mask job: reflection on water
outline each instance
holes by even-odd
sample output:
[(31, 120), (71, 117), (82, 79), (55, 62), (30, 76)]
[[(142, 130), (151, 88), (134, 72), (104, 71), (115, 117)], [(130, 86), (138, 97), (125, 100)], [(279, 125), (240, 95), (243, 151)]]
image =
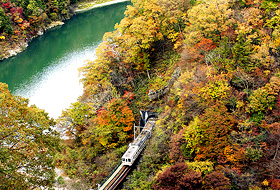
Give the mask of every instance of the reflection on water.
[(82, 83), (79, 83), (79, 77), (78, 68), (82, 66), (86, 60), (94, 60), (94, 53), (95, 46), (86, 49), (82, 51), (70, 53), (64, 57), (58, 60), (54, 60), (55, 63), (47, 67), (42, 71), (31, 77), (30, 80), (27, 80), (20, 84), (21, 85), (14, 90), (14, 94), (23, 96), (30, 99), (30, 104), (34, 104), (39, 107), (45, 109), (52, 117), (57, 118), (61, 114), (61, 110), (67, 108), (72, 103), (76, 101), (77, 97), (81, 95), (83, 91)]
[(37, 38), (30, 43), (27, 50), (12, 58), (0, 62), (0, 81), (8, 84), (10, 89), (13, 94), (22, 96), (30, 99), (30, 104), (36, 104), (39, 108), (44, 109), (49, 113), (51, 117), (57, 118), (61, 113), (62, 110), (68, 108), (71, 102), (75, 102), (78, 97), (82, 94), (82, 84), (79, 83), (78, 68), (82, 66), (86, 60), (94, 60), (95, 50), (98, 45), (101, 41), (104, 33), (110, 31), (114, 30), (114, 25), (122, 19), (125, 7), (130, 3), (127, 2), (96, 9), (77, 15), (67, 21), (64, 25), (49, 31), (44, 35)]

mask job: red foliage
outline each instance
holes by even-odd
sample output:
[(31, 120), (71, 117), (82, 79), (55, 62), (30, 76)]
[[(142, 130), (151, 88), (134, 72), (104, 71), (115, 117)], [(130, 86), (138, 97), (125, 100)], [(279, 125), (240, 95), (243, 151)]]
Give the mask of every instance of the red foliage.
[(200, 42), (195, 45), (194, 48), (198, 50), (199, 51), (207, 52), (216, 48), (216, 45), (211, 39), (203, 38)]
[(271, 184), (271, 188), (274, 190), (280, 190), (280, 179), (273, 179), (269, 181)]
[(19, 13), (20, 15), (24, 12), (23, 11), (21, 7), (13, 7), (10, 9), (10, 13), (15, 14), (15, 13)]
[(21, 34), (21, 32), (17, 30), (14, 30), (14, 34), (20, 36)]
[(3, 6), (7, 9), (9, 9), (11, 7), (11, 3), (7, 2), (8, 3), (4, 3)]
[(266, 129), (268, 135), (267, 142), (268, 146), (265, 147), (265, 162), (263, 165), (265, 166), (267, 175), (273, 178), (278, 177), (279, 177), (280, 173), (280, 155), (279, 151), (280, 147), (280, 123), (276, 122), (272, 124), (267, 124), (264, 120), (260, 126)]
[(183, 51), (183, 53), (182, 57), (187, 60), (191, 62), (195, 61), (202, 62), (204, 60), (205, 56), (206, 53), (216, 48), (216, 45), (211, 39), (203, 38), (201, 41), (194, 45), (194, 47), (188, 49)]
[(184, 160), (184, 156), (181, 150), (181, 147), (185, 140), (183, 139), (184, 129), (183, 129), (179, 131), (179, 133), (173, 136), (172, 137), (170, 144), (169, 155), (172, 160), (178, 162), (183, 162)]
[(184, 163), (178, 163), (170, 167), (160, 174), (159, 174), (155, 183), (153, 184), (153, 188), (157, 190), (181, 190), (185, 189), (192, 190), (200, 190), (202, 186), (202, 178), (200, 173), (193, 171), (195, 170), (188, 169), (188, 166)]
[(127, 91), (124, 91), (124, 96), (123, 94), (122, 98), (128, 101), (129, 103), (129, 101), (134, 99), (135, 94), (131, 92)]
[(230, 186), (231, 184), (229, 179), (224, 176), (225, 175), (219, 172), (215, 171), (211, 173), (206, 175), (204, 179), (203, 186), (204, 189), (208, 189), (223, 190), (230, 190)]
[(222, 36), (226, 36), (230, 39), (228, 40), (231, 41), (236, 40), (237, 36), (237, 35), (233, 27), (231, 26), (229, 26), (227, 30), (224, 32), (222, 30), (221, 35)]

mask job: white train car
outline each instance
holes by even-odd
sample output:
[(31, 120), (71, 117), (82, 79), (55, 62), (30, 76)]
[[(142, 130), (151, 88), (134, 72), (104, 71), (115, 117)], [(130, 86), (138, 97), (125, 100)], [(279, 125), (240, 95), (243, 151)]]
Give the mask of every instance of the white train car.
[(122, 157), (122, 161), (123, 165), (127, 165), (131, 166), (137, 158), (138, 156), (144, 148), (146, 144), (146, 142), (152, 135), (152, 131), (155, 125), (155, 120), (154, 118), (150, 118), (146, 123), (142, 131), (141, 132), (133, 142), (131, 143), (130, 144), (128, 149)]

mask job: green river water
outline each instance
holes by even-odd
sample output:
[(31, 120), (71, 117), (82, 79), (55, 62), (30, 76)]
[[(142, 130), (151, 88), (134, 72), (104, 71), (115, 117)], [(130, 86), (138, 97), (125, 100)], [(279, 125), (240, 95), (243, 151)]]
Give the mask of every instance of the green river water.
[(78, 69), (87, 61), (95, 59), (95, 49), (102, 40), (104, 33), (114, 30), (115, 23), (118, 23), (124, 16), (125, 9), (129, 2), (122, 3), (94, 9), (74, 16), (63, 25), (50, 30), (43, 35), (34, 39), (29, 45), (25, 51), (16, 56), (0, 62), (0, 81), (8, 84), (10, 90), (13, 94), (22, 96), (30, 99), (30, 104), (34, 104), (40, 108), (46, 110), (50, 116), (56, 118), (60, 115), (62, 110), (67, 108), (81, 95), (83, 90), (82, 85), (79, 81)]

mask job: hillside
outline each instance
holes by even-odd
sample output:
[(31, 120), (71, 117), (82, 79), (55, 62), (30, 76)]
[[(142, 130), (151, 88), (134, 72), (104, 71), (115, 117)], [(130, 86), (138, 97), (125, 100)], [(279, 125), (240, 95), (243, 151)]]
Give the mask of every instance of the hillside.
[[(132, 136), (132, 123), (138, 120), (140, 110), (156, 111), (159, 115), (154, 136), (145, 150), (136, 170), (131, 174), (128, 181), (123, 185), (123, 189), (280, 189), (279, 168), (279, 101), (280, 80), (279, 65), (280, 36), (279, 19), (279, 3), (275, 1), (229, 1), (223, 0), (207, 1), (133, 0), (134, 5), (127, 8), (126, 17), (116, 27), (117, 31), (104, 35), (104, 41), (99, 47), (97, 52), (98, 58), (82, 69), (84, 88), (84, 96), (64, 114), (64, 124), (73, 138), (72, 142), (68, 141), (64, 153), (58, 161), (70, 175), (80, 177), (90, 184), (100, 183), (119, 160)], [(149, 99), (148, 93), (166, 87), (175, 68), (181, 69), (181, 74), (169, 90), (155, 98)], [(70, 117), (73, 122), (67, 123)]]
[[(72, 189), (87, 188), (95, 188), (97, 183), (101, 183), (117, 164), (133, 138), (133, 124), (139, 122), (139, 110), (149, 110), (159, 114), (153, 136), (137, 164), (137, 169), (130, 174), (129, 179), (123, 184), (122, 189), (158, 189), (162, 190), (197, 189), (242, 189), (246, 190), (271, 189), (275, 190), (280, 189), (280, 165), (279, 161), (280, 133), (280, 59), (280, 2), (276, 0), (257, 0), (253, 1), (227, 0), (202, 1), (198, 0), (132, 0), (134, 6), (128, 6), (124, 18), (116, 27), (116, 31), (105, 34), (102, 42), (96, 52), (98, 58), (81, 69), (84, 92), (82, 97), (63, 113), (57, 123), (68, 135), (69, 139), (63, 141), (60, 147), (60, 152), (56, 157), (56, 166), (62, 168), (69, 177), (77, 180)], [(60, 178), (59, 182), (62, 186), (65, 182)]]

